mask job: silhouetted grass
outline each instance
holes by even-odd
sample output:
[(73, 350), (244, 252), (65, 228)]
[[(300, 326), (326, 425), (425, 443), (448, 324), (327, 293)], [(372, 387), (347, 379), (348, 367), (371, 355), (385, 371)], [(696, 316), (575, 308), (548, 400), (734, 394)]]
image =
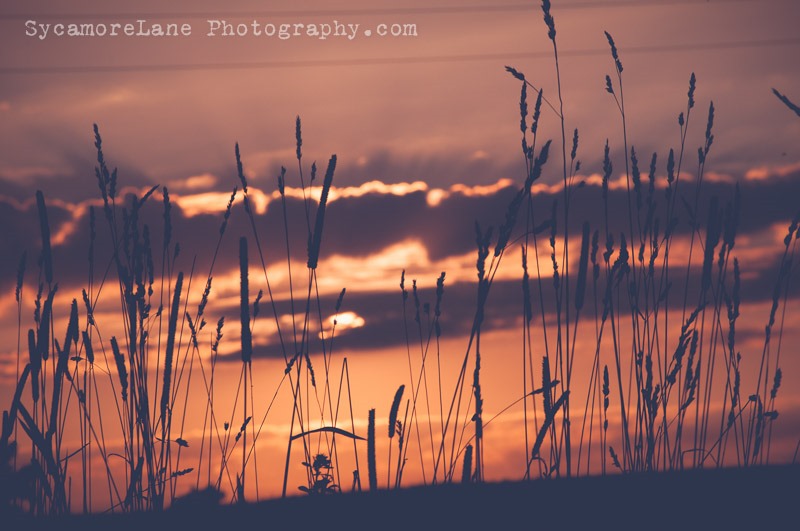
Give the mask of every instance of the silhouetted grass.
[[(742, 199), (737, 187), (732, 197), (713, 197), (701, 204), (703, 180), (712, 153), (715, 107), (710, 103), (694, 180), (686, 179), (687, 137), (698, 81), (691, 73), (686, 107), (677, 117), (680, 147), (669, 150), (662, 171), (653, 152), (645, 182), (634, 145), (629, 145), (620, 48), (606, 31), (615, 76), (604, 79), (621, 117), (627, 228), (611, 225), (609, 194), (615, 175), (609, 139), (604, 145), (601, 189), (579, 182), (579, 130), (574, 128), (568, 165), (564, 104), (555, 23), (549, 0), (540, 6), (553, 51), (558, 97), (557, 110), (518, 68), (505, 68), (521, 84), (519, 106), (525, 176), (504, 212), (497, 212), (497, 231), (484, 220), (475, 221), (475, 304), (463, 358), (455, 375), (444, 375), (440, 357), (445, 271), (437, 278), (433, 313), (412, 279), (413, 325), (404, 269), (400, 282), (409, 381), (398, 386), (387, 415), (388, 457), (378, 464), (376, 408), (368, 409), (366, 445), (360, 444), (351, 396), (348, 359), (337, 360), (333, 349), (336, 324), (326, 330), (317, 276), (324, 263), (323, 235), (338, 157), (331, 155), (319, 190), (315, 190), (316, 163), (305, 184), (300, 117), (295, 122), (296, 157), (303, 203), (307, 255), (305, 293), (296, 293), (284, 168), (277, 177), (282, 213), (291, 319), (279, 313), (268, 270), (261, 230), (256, 218), (239, 145), (234, 147), (242, 204), (251, 234), (239, 238), (239, 350), (242, 368), (236, 390), (214, 388), (225, 319), (221, 316), (207, 346), (202, 340), (207, 305), (213, 304), (212, 276), (239, 189), (234, 187), (223, 216), (200, 301), (193, 315), (188, 311), (194, 270), (179, 270), (180, 243), (173, 241), (170, 192), (163, 186), (162, 247), (156, 249), (150, 235), (157, 232), (141, 220), (142, 207), (158, 187), (122, 200), (117, 197), (117, 170), (108, 168), (99, 129), (95, 125), (96, 175), (110, 240), (106, 255), (97, 251), (95, 210), (89, 209), (88, 280), (82, 292), (85, 315), (81, 317), (76, 298), (69, 305), (66, 330), (58, 330), (57, 275), (44, 192), (36, 191), (41, 247), (33, 321), (25, 334), (22, 316), (27, 258), (20, 258), (15, 292), (18, 320), (16, 386), (9, 410), (4, 412), (0, 444), (3, 504), (39, 517), (81, 511), (159, 511), (176, 503), (181, 480), (196, 469), (181, 464), (189, 402), (202, 403), (204, 409), (194, 485), (194, 490), (230, 494), (229, 501), (241, 502), (273, 478), (259, 478), (257, 445), (279, 394), (291, 396), (291, 420), (281, 490), (286, 497), (292, 464), (302, 463), (307, 483), (297, 488), (316, 497), (343, 492), (337, 436), (353, 440), (353, 492), (361, 492), (359, 454), (366, 450), (370, 501), (379, 500), (378, 468), (385, 466), (387, 489), (400, 489), (407, 461), (418, 461), (423, 484), (484, 483), (493, 449), (484, 434), (494, 419), (522, 402), (520, 477), (527, 479), (659, 472), (663, 479), (678, 470), (769, 465), (777, 397), (782, 383), (781, 353), (793, 260), (800, 234), (800, 212), (790, 222), (777, 272), (760, 356), (754, 390), (743, 390), (743, 359), (736, 333), (740, 312), (741, 270), (735, 250)], [(482, 338), (494, 281), (508, 250), (521, 251), (521, 369), (508, 363), (509, 380), (522, 385), (518, 400), (486, 419), (482, 365), (491, 359)], [(254, 337), (263, 295), (268, 301), (285, 370), (268, 405), (254, 403)], [(538, 139), (543, 100), (560, 121), (562, 195), (546, 213), (534, 209), (533, 188), (546, 170), (553, 141)], [(577, 219), (570, 206), (575, 194), (596, 193), (604, 209), (599, 219)], [(118, 303), (117, 323), (98, 322), (94, 310), (107, 299)], [(251, 298), (251, 265), (260, 260), (266, 290)], [(569, 250), (571, 226), (581, 227), (578, 263), (571, 264)], [(688, 242), (687, 265), (670, 263), (671, 248)], [(541, 491), (565, 503), (556, 483), (542, 482)], [(63, 441), (77, 428), (79, 449), (68, 451)], [(24, 476), (27, 493), (14, 493), (6, 486)], [(575, 366), (586, 363), (589, 381), (577, 382)], [(221, 392), (233, 397), (232, 409), (220, 412)], [(538, 92), (533, 113), (528, 110), (528, 86)], [(98, 485), (92, 463), (102, 462), (104, 484)], [(31, 464), (20, 468), (16, 456), (22, 446)], [(787, 96), (772, 91), (790, 110), (800, 113)], [(589, 352), (578, 352), (578, 338), (588, 338)], [(293, 457), (294, 444), (302, 444), (302, 460)], [(103, 491), (109, 507), (92, 503)], [(28, 338), (27, 362), (21, 351), (23, 335)], [(338, 317), (345, 292), (343, 288), (333, 314)], [(323, 362), (314, 369), (311, 358), (319, 353)], [(691, 282), (694, 270), (701, 271), (697, 287)], [(74, 499), (73, 483), (80, 488), (80, 503)], [(199, 374), (203, 383), (192, 386), (192, 374)], [(677, 240), (682, 228), (689, 242)], [(401, 415), (406, 384), (410, 390)]]

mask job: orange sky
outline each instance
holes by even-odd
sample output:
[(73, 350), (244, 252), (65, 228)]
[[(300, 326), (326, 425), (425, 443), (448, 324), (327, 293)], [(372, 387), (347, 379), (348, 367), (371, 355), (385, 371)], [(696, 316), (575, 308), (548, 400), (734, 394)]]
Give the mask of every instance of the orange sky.
[[(295, 290), (305, 291), (306, 230), (295, 153), (295, 117), (301, 116), (305, 183), (313, 160), (319, 167), (314, 199), (330, 155), (338, 154), (318, 274), (320, 313), (329, 327), (339, 290), (347, 289), (337, 333), (333, 371), (338, 386), (342, 356), (348, 356), (358, 434), (366, 436), (366, 410), (376, 407), (382, 434), (394, 391), (404, 383), (410, 393), (399, 280), (405, 269), (407, 290), (416, 278), (423, 301), (433, 304), (436, 278), (446, 271), (442, 322), (445, 393), (448, 397), (466, 347), (475, 302), (475, 221), (497, 227), (526, 173), (520, 150), (519, 82), (503, 69), (513, 65), (558, 109), (558, 96), (551, 44), (537, 3), (444, 2), (373, 2), (350, 0), (333, 9), (328, 2), (237, 2), (223, 9), (213, 2), (187, 2), (169, 8), (150, 0), (120, 7), (101, 2), (5, 2), (0, 9), (0, 218), (7, 229), (0, 244), (0, 312), (0, 404), (10, 400), (16, 367), (17, 310), (13, 290), (19, 256), (28, 252), (21, 330), (23, 339), (31, 326), (40, 241), (34, 192), (43, 190), (51, 220), (57, 282), (56, 338), (64, 335), (69, 303), (85, 286), (89, 205), (98, 213), (98, 255), (104, 266), (110, 261), (108, 232), (94, 174), (96, 162), (92, 124), (98, 123), (108, 164), (119, 169), (122, 191), (142, 194), (155, 184), (170, 187), (176, 240), (183, 246), (177, 268), (186, 272), (196, 263), (188, 306), (199, 303), (227, 199), (238, 184), (233, 144), (239, 144), (284, 334), (292, 325), (277, 175), (285, 165)], [(753, 385), (784, 237), (800, 196), (800, 120), (772, 94), (772, 87), (800, 102), (796, 26), (800, 8), (792, 1), (554, 1), (568, 142), (578, 128), (580, 169), (570, 222), (570, 274), (577, 274), (581, 224), (585, 218), (602, 231), (603, 147), (608, 140), (613, 169), (610, 197), (612, 225), (628, 230), (621, 117), (603, 79), (615, 69), (603, 31), (612, 33), (621, 54), (629, 145), (635, 145), (645, 180), (652, 152), (658, 152), (657, 194), (664, 193), (668, 150), (681, 147), (677, 115), (685, 110), (689, 76), (695, 73), (697, 84), (681, 177), (686, 195), (697, 180), (697, 147), (702, 145), (710, 101), (715, 107), (714, 137), (697, 215), (703, 238), (709, 197), (730, 201), (736, 182), (742, 189), (742, 217), (735, 251), (742, 268), (742, 317), (737, 327), (745, 365), (743, 381)], [(485, 421), (522, 395), (520, 253), (516, 245), (506, 253), (490, 298), (483, 342)], [(239, 192), (216, 269), (206, 334), (222, 315), (229, 320), (219, 355), (239, 360), (237, 238), (251, 235)], [(782, 378), (774, 455), (789, 461), (800, 434), (800, 368), (791, 349), (797, 342), (797, 268), (793, 267), (782, 341)], [(517, 405), (487, 428), (486, 479), (520, 479), (526, 450)], [(185, 37), (26, 37), (26, 24), (126, 23), (190, 23), (193, 34)], [(208, 37), (209, 18), (247, 24), (359, 24), (354, 38)], [(537, 223), (549, 218), (551, 201), (562, 198), (560, 123), (554, 110), (543, 104), (537, 147), (554, 140), (534, 201)], [(253, 329), (256, 373), (266, 374), (255, 392), (266, 405), (278, 385), (277, 327), (266, 298)], [(276, 405), (262, 471), (268, 477), (259, 496), (279, 494), (275, 477), (282, 476), (288, 406), (285, 386)], [(108, 321), (102, 336), (120, 335), (115, 285), (110, 286), (96, 311)], [(691, 232), (679, 224), (671, 253), (676, 278), (684, 278)], [(162, 191), (156, 192), (142, 211), (159, 243)], [(379, 24), (416, 24), (417, 37), (378, 37)], [(595, 352), (593, 318), (586, 312), (578, 338), (579, 348)], [(225, 363), (219, 393), (234, 390), (240, 363)], [(409, 452), (408, 482), (422, 480), (416, 440)], [(550, 282), (548, 231), (538, 240), (543, 277)], [(263, 272), (251, 253), (251, 298), (265, 285)], [(590, 368), (581, 364), (575, 376), (582, 405)], [(290, 492), (303, 480), (299, 452), (294, 457)], [(701, 262), (695, 255), (689, 282), (693, 293), (698, 286)], [(189, 425), (190, 455), (198, 449), (197, 425)], [(554, 297), (547, 295), (548, 330), (554, 329)], [(670, 326), (680, 325), (681, 308), (671, 307)], [(366, 482), (366, 444), (361, 442), (362, 478)], [(222, 410), (230, 411), (231, 394), (218, 398)], [(532, 112), (535, 93), (529, 89), (528, 104)], [(351, 465), (342, 455), (343, 477)], [(320, 348), (311, 358), (320, 367)]]

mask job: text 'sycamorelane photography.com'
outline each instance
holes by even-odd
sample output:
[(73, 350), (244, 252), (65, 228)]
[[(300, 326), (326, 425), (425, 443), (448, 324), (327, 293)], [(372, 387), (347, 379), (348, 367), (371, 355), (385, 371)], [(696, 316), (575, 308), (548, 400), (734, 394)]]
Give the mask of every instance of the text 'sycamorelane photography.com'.
[(285, 22), (281, 23), (263, 22), (255, 19), (247, 22), (232, 22), (222, 19), (209, 19), (197, 32), (193, 24), (186, 22), (161, 23), (138, 19), (132, 22), (85, 22), (81, 23), (43, 22), (28, 19), (25, 23), (25, 36), (44, 40), (49, 38), (76, 37), (190, 37), (195, 34), (210, 37), (273, 37), (283, 40), (299, 37), (313, 38), (321, 40), (340, 38), (352, 40), (361, 35), (368, 37), (418, 37), (417, 25), (413, 23), (380, 23), (372, 27), (364, 29), (360, 23), (346, 23), (335, 20), (323, 23)]

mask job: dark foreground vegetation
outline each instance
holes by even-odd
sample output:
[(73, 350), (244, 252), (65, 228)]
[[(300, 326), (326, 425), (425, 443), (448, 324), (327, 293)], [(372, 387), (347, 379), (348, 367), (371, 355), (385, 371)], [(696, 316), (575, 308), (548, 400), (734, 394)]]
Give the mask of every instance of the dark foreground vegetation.
[(412, 529), (547, 529), (791, 529), (798, 521), (797, 494), (800, 490), (800, 465), (694, 470), (480, 484), (452, 484), (325, 496), (298, 496), (255, 503), (217, 506), (213, 492), (201, 492), (177, 499), (173, 507), (163, 512), (145, 512), (33, 519), (19, 516), (4, 521), (4, 529), (77, 529), (81, 530), (156, 529)]

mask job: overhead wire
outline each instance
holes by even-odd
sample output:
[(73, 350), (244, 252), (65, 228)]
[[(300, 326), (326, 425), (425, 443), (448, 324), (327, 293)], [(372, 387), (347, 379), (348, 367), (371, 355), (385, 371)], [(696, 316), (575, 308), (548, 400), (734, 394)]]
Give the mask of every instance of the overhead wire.
[[(498, 61), (506, 61), (516, 59), (535, 59), (550, 58), (552, 51), (532, 51), (530, 52), (498, 52), (494, 53), (412, 56), (293, 60), (248, 61), (226, 62), (149, 64), (113, 65), (85, 65), (0, 67), (0, 74), (11, 75), (128, 72), (178, 72), (212, 70), (241, 70), (287, 68), (331, 67), (346, 66), (371, 66), (468, 62), (493, 60)], [(652, 53), (665, 53), (681, 51), (705, 51), (784, 46), (795, 46), (800, 44), (800, 36), (757, 40), (742, 40), (696, 43), (677, 43), (665, 45), (626, 46), (625, 55)], [(604, 55), (608, 54), (607, 48), (560, 49), (559, 55), (566, 57), (583, 57)]]

